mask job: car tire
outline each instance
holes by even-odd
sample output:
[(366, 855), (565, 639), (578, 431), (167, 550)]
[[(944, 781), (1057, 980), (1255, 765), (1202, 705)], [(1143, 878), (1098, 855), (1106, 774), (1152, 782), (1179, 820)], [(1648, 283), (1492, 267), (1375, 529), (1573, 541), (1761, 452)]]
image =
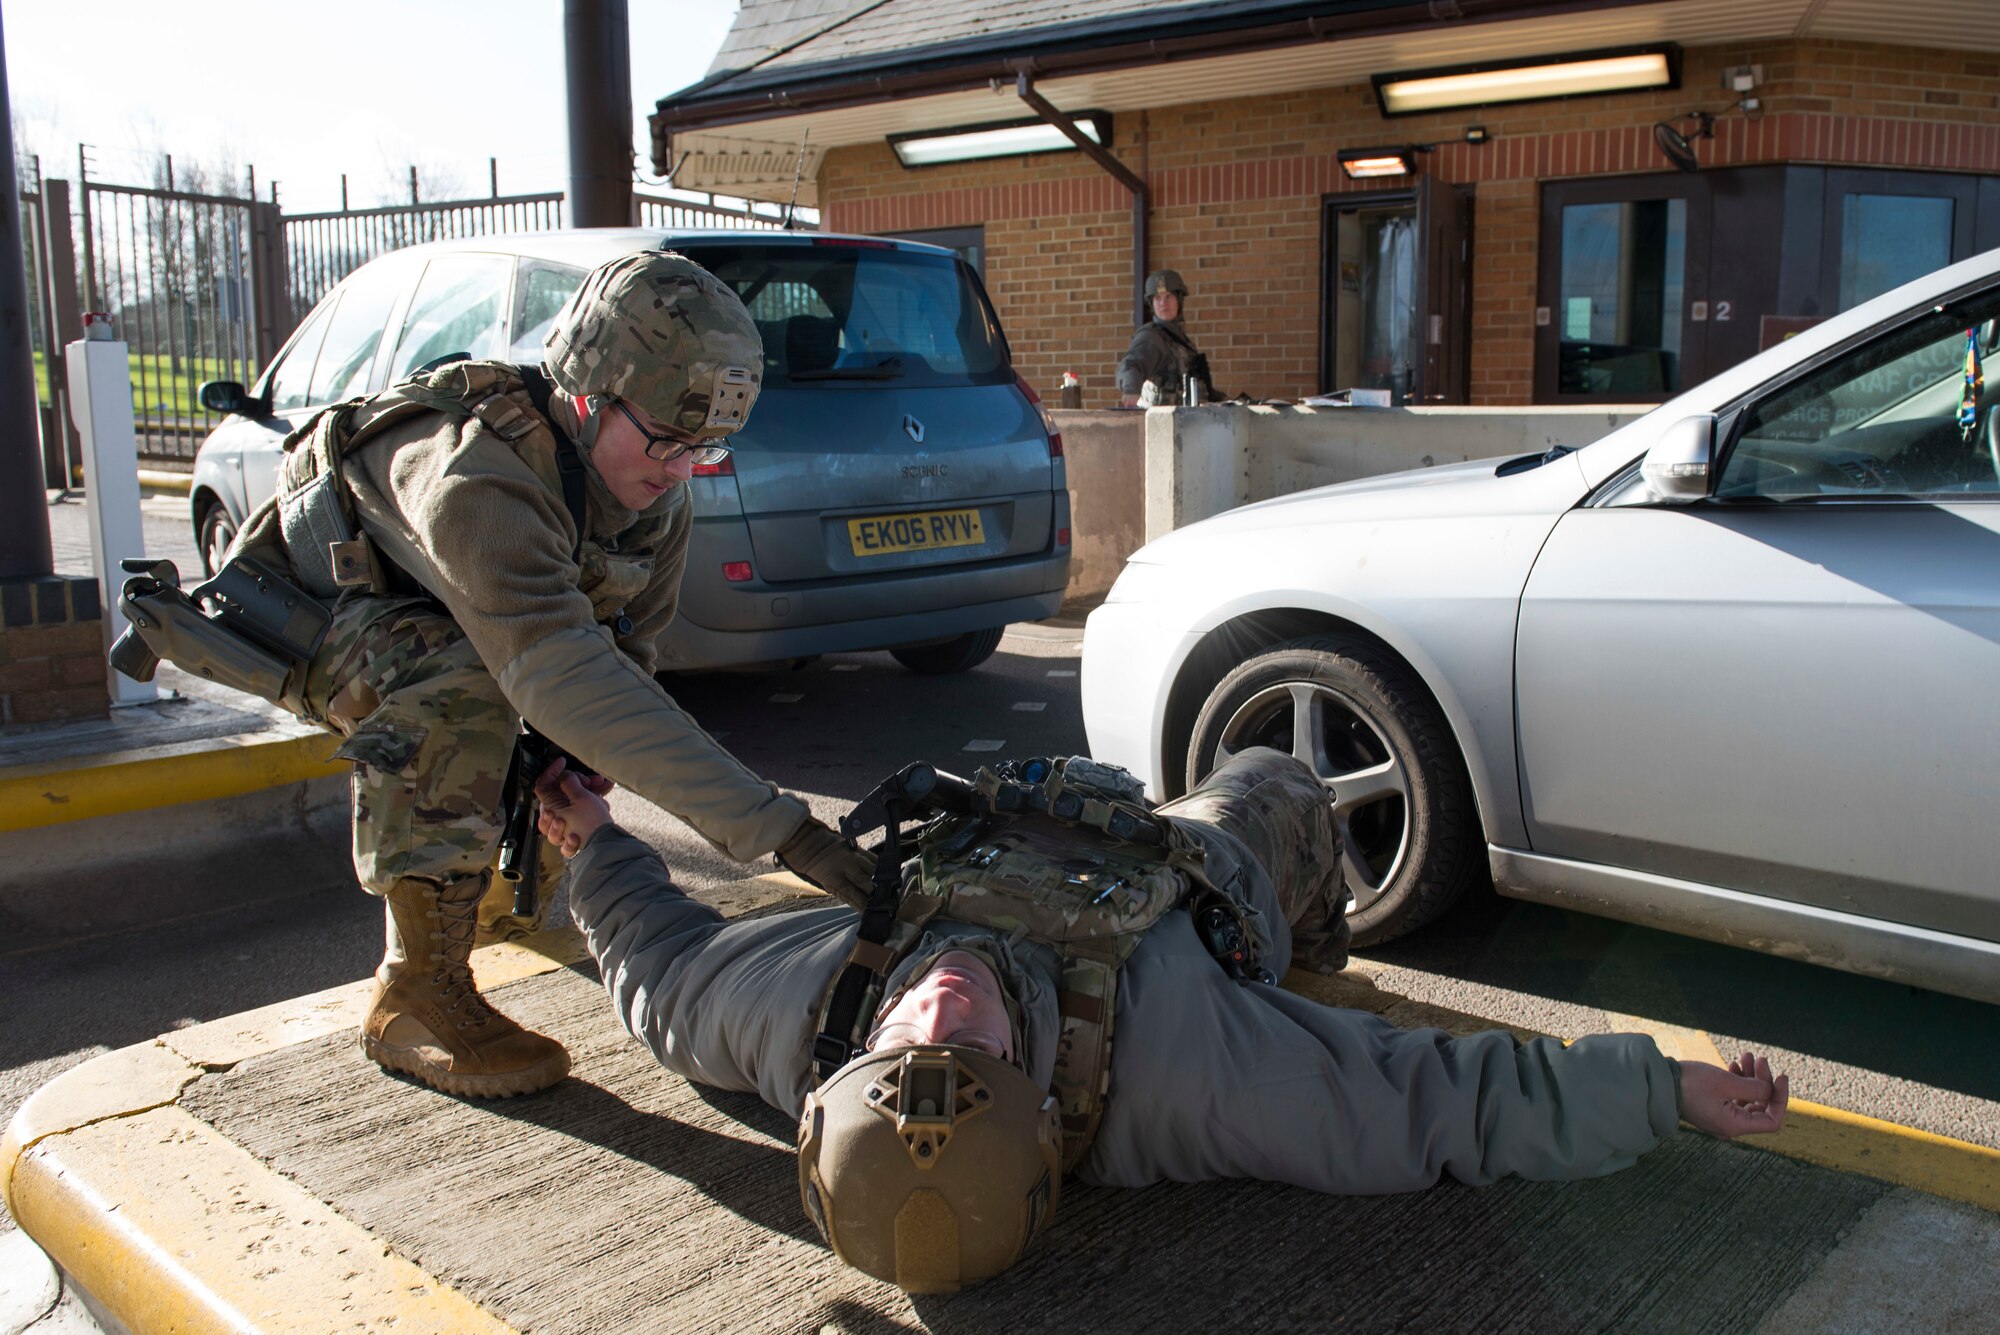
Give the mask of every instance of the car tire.
[(983, 664), (997, 649), (1005, 628), (998, 627), (968, 633), (939, 643), (894, 649), (890, 651), (894, 659), (910, 670), (921, 674), (938, 675), (964, 672)]
[(237, 535), (238, 526), (221, 502), (212, 500), (202, 513), (197, 532), (197, 545), (205, 575), (212, 577), (219, 567), (222, 555)]
[[(1349, 917), (1355, 946), (1379, 944), (1410, 932), (1440, 915), (1464, 892), (1478, 864), (1483, 842), (1462, 757), (1446, 720), (1413, 674), (1382, 647), (1357, 637), (1327, 635), (1281, 644), (1243, 663), (1216, 684), (1196, 718), (1185, 769), (1190, 789), (1228, 755), (1249, 746), (1270, 745), (1308, 761), (1332, 790), (1343, 865), (1355, 901)], [(1320, 724), (1309, 731), (1295, 726), (1301, 706)]]

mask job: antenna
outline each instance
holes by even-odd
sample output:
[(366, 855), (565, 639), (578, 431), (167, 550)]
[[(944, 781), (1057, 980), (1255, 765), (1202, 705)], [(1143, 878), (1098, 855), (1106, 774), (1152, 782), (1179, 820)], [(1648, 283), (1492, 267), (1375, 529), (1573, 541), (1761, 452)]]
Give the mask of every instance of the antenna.
[(810, 124), (803, 131), (800, 145), (795, 163), (795, 175), (791, 198), (787, 206), (783, 229), (788, 231), (793, 229), (796, 200), (803, 167), (803, 162), (810, 131)]

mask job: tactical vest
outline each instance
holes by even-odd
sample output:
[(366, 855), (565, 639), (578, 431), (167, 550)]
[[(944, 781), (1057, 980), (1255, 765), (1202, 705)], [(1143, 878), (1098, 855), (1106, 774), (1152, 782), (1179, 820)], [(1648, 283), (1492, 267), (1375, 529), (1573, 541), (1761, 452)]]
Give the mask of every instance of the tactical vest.
[(578, 587), (591, 601), (596, 619), (628, 632), (622, 609), (650, 584), (657, 547), (671, 521), (671, 513), (649, 514), (614, 537), (596, 538), (587, 533), (583, 461), (547, 415), (546, 383), (537, 369), (496, 362), (464, 360), (450, 363), (417, 375), (372, 398), (349, 401), (321, 412), (286, 439), (274, 504), (285, 556), (303, 588), (325, 600), (353, 588), (377, 594), (423, 594), (412, 578), (390, 566), (361, 531), (341, 462), (387, 432), (426, 414), (440, 414), (457, 424), (474, 417), (500, 438), (566, 506), (577, 532)]
[[(1243, 929), (1243, 961), (1254, 967), (1271, 945), (1245, 887), (1233, 881), (1217, 886), (1204, 871), (1204, 848), (1177, 825), (1152, 815), (1139, 780), (1123, 769), (1080, 757), (979, 769), (974, 781), (979, 811), (942, 816), (921, 831), (915, 870), (907, 874), (888, 938), (879, 944), (858, 939), (849, 961), (873, 974), (846, 1040), (847, 1052), (859, 1052), (879, 1016), (888, 977), (915, 948), (934, 918), (978, 926), (1044, 945), (1059, 955), (1058, 1004), (1061, 1024), (1051, 1088), (1062, 1114), (1064, 1172), (1079, 1163), (1093, 1140), (1109, 1088), (1110, 1054), (1118, 972), (1150, 929), (1174, 909), (1223, 909)], [(838, 1021), (834, 1013), (838, 974), (821, 1005), (819, 1029), (824, 1037)]]

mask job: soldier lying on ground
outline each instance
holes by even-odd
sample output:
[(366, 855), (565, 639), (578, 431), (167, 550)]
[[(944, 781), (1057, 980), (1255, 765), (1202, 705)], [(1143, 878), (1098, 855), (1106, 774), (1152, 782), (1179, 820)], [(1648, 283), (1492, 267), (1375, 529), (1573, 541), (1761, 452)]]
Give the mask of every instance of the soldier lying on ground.
[[(1071, 813), (947, 818), (926, 833), (889, 933), (843, 904), (736, 922), (682, 895), (651, 848), (610, 822), (605, 802), (556, 768), (543, 781), (542, 832), (571, 856), (571, 905), (623, 1024), (671, 1071), (708, 1086), (751, 1092), (800, 1121), (801, 1192), (808, 1213), (844, 1261), (914, 1292), (951, 1291), (1009, 1266), (1054, 1212), (1064, 1171), (1110, 1186), (1247, 1176), (1351, 1195), (1421, 1190), (1446, 1173), (1466, 1183), (1588, 1177), (1626, 1167), (1686, 1122), (1719, 1137), (1778, 1130), (1789, 1083), (1748, 1051), (1728, 1068), (1669, 1059), (1640, 1034), (1522, 1043), (1503, 1030), (1453, 1038), (1438, 1029), (1402, 1030), (1374, 1014), (1323, 1006), (1262, 981), (1296, 963), (1332, 972), (1346, 963), (1346, 898), (1325, 789), (1303, 763), (1259, 748), (1235, 756), (1188, 795), (1148, 813), (1125, 772), (1074, 760), (981, 771), (979, 792), (993, 808)], [(849, 1030), (839, 1014), (842, 979), (851, 961), (875, 982)], [(1107, 1086), (1101, 1062), (1115, 1013)]]
[[(235, 548), (314, 587), (313, 568), (339, 586), (331, 629), (284, 706), (344, 738), (338, 754), (354, 763), (354, 865), (363, 888), (386, 899), (387, 947), (361, 1041), (371, 1059), (456, 1095), (507, 1096), (551, 1086), (570, 1069), (562, 1045), (499, 1014), (475, 990), (468, 963), (476, 926), (506, 932), (535, 926), (480, 913), (501, 835), (502, 788), (523, 716), (588, 765), (682, 818), (719, 849), (742, 862), (770, 853), (815, 879), (866, 883), (870, 865), (791, 796), (749, 771), (699, 728), (654, 681), (654, 641), (675, 613), (692, 520), (685, 484), (695, 464), (720, 458), (756, 400), (764, 366), (760, 334), (735, 292), (683, 256), (651, 250), (613, 259), (589, 273), (546, 337), (547, 369), (462, 359), (426, 371), (380, 395), (324, 411), (289, 445), (274, 501), (251, 516)], [(350, 539), (328, 545), (328, 527), (347, 528)]]

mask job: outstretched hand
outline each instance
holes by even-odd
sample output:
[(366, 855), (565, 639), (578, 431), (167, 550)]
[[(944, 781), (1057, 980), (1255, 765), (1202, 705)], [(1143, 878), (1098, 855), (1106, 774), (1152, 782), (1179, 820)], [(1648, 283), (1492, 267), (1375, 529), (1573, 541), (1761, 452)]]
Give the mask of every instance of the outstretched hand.
[(574, 856), (597, 829), (611, 820), (609, 807), (604, 797), (613, 786), (610, 780), (600, 775), (580, 776), (567, 770), (564, 760), (558, 756), (536, 781), (535, 790), (539, 803), (537, 828), (547, 840), (558, 847), (566, 858)]
[(1776, 1132), (1781, 1128), (1789, 1098), (1788, 1075), (1773, 1076), (1768, 1060), (1747, 1050), (1725, 1069), (1702, 1061), (1681, 1061), (1681, 1115), (1691, 1126), (1720, 1138)]

